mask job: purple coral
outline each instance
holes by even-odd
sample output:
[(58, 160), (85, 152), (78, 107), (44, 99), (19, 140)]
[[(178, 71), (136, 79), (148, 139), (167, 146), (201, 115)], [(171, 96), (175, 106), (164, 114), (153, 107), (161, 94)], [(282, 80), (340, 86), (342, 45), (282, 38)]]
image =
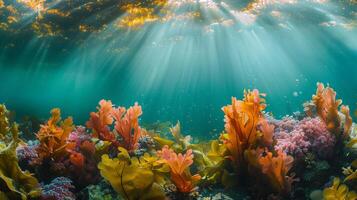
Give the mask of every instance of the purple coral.
[(302, 158), (307, 152), (311, 152), (315, 153), (322, 158), (326, 158), (330, 156), (333, 152), (333, 148), (335, 144), (335, 136), (327, 130), (325, 123), (318, 117), (314, 118), (307, 117), (300, 121), (295, 120), (291, 117), (287, 117), (277, 123), (277, 128), (274, 136), (277, 141), (275, 148), (277, 150), (282, 150), (291, 155), (293, 155), (298, 158)]
[(32, 161), (38, 158), (38, 155), (36, 151), (37, 145), (21, 145), (16, 149), (16, 153), (18, 158), (20, 162), (24, 162), (30, 164), (32, 163)]
[(76, 146), (80, 146), (80, 145), (83, 141), (90, 140), (91, 138), (90, 133), (89, 135), (86, 131), (86, 128), (83, 126), (77, 126), (70, 134), (68, 138), (68, 141), (77, 143), (76, 144)]
[(72, 185), (72, 181), (68, 178), (64, 177), (58, 177), (54, 179), (53, 179), (50, 184), (46, 185), (44, 185), (42, 191), (43, 189), (42, 195), (40, 199), (43, 200), (74, 200), (76, 199), (75, 195), (70, 191), (76, 188)]
[(282, 150), (284, 151), (288, 154), (292, 155), (297, 158), (301, 158), (310, 150), (311, 144), (308, 140), (304, 133), (299, 130), (294, 130), (290, 132), (283, 131), (277, 132), (275, 133), (275, 137), (277, 140), (277, 144), (275, 145), (275, 149), (278, 150)]
[(299, 124), (299, 128), (303, 131), (311, 144), (311, 146), (312, 150), (320, 156), (325, 158), (329, 156), (333, 153), (333, 148), (335, 144), (335, 135), (329, 132), (327, 128), (325, 123), (318, 117), (313, 118), (307, 117), (309, 118), (304, 118)]

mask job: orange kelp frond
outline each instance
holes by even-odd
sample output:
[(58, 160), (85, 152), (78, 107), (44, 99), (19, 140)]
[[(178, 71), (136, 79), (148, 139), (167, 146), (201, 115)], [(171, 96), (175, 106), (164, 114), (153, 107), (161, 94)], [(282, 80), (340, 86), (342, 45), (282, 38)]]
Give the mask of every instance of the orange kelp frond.
[(232, 105), (228, 105), (222, 108), (225, 114), (225, 129), (227, 133), (227, 137), (224, 141), (233, 158), (238, 166), (239, 169), (241, 165), (244, 165), (243, 156), (245, 150), (255, 145), (259, 135), (258, 136), (257, 128), (258, 122), (262, 119), (263, 115), (261, 111), (265, 109), (266, 105), (264, 104), (265, 100), (261, 97), (266, 95), (260, 94), (258, 90), (251, 91), (244, 91), (244, 100), (242, 101), (232, 97)]
[(275, 126), (273, 124), (269, 124), (267, 120), (264, 118), (262, 118), (259, 123), (259, 127), (261, 132), (263, 141), (265, 145), (269, 146), (273, 144), (273, 137)]
[(273, 152), (267, 152), (265, 156), (260, 156), (259, 159), (259, 164), (261, 165), (262, 171), (262, 172), (268, 176), (270, 182), (275, 189), (279, 192), (287, 192), (290, 190), (291, 186), (291, 181), (292, 179), (288, 177), (288, 173), (292, 166), (293, 162), (293, 157), (286, 155), (287, 154), (281, 151), (278, 151), (276, 156), (274, 157), (272, 153)]
[(97, 107), (99, 116), (100, 117), (100, 121), (105, 125), (109, 125), (113, 123), (113, 119), (111, 115), (112, 113), (112, 108), (113, 106), (111, 101), (101, 100), (99, 103), (100, 107)]
[(51, 110), (51, 116), (49, 120), (48, 120), (46, 124), (42, 125), (40, 129), (36, 135), (40, 143), (37, 149), (39, 156), (40, 161), (44, 158), (50, 157), (53, 154), (63, 152), (67, 144), (67, 140), (70, 133), (73, 129), (73, 121), (71, 117), (68, 118), (61, 122), (61, 116), (60, 109), (56, 108)]
[(115, 140), (115, 136), (110, 131), (108, 125), (110, 125), (113, 123), (113, 119), (112, 114), (113, 106), (111, 101), (101, 100), (98, 107), (97, 108), (98, 112), (91, 112), (89, 121), (87, 121), (86, 125), (87, 127), (92, 129), (93, 131), (93, 136), (106, 141), (111, 141)]
[(329, 113), (332, 114), (331, 112), (337, 112), (338, 107), (342, 102), (340, 99), (336, 101), (336, 92), (330, 87), (325, 87), (323, 83), (317, 83), (317, 88), (316, 93), (312, 98), (312, 102), (315, 104), (318, 115), (326, 122), (328, 117)]
[(158, 152), (158, 156), (162, 158), (164, 162), (165, 162), (169, 165), (171, 173), (171, 179), (172, 181), (180, 192), (186, 193), (190, 192), (195, 189), (195, 186), (197, 183), (201, 178), (201, 176), (197, 174), (192, 176), (190, 172), (189, 166), (193, 163), (193, 156), (192, 151), (191, 149), (187, 150), (185, 154), (180, 154), (182, 153), (177, 154), (171, 149), (166, 145), (161, 149), (163, 150), (159, 151)]
[(345, 106), (343, 104), (340, 108), (340, 112), (345, 116), (344, 127), (344, 134), (343, 132), (344, 138), (347, 138), (349, 136), (353, 122), (352, 117), (350, 115), (350, 111), (349, 106)]
[(135, 103), (134, 106), (130, 107), (127, 111), (124, 107), (118, 107), (117, 109), (113, 109), (112, 114), (115, 120), (115, 127), (114, 127), (117, 132), (122, 138), (123, 140), (120, 145), (127, 149), (128, 150), (134, 150), (137, 146), (138, 141), (141, 135), (141, 128), (139, 125), (139, 118), (142, 114), (142, 107), (137, 104), (139, 103)]
[(243, 100), (248, 103), (252, 103), (259, 108), (260, 111), (264, 110), (266, 107), (264, 96), (265, 98), (266, 94), (264, 93), (259, 93), (259, 90), (255, 89), (253, 91), (247, 90), (244, 91), (244, 98)]
[[(348, 136), (350, 129), (352, 125), (352, 119), (350, 116), (350, 111), (348, 106), (341, 105), (342, 101), (341, 99), (336, 100), (336, 93), (333, 89), (329, 87), (325, 87), (322, 83), (317, 83), (317, 87), (316, 94), (312, 98), (312, 103), (316, 108), (316, 112), (319, 117), (324, 121), (329, 131), (335, 134), (339, 137), (342, 132), (343, 132), (342, 139)], [(344, 114), (344, 118), (340, 116), (341, 112), (343, 116)], [(340, 108), (340, 114), (338, 110), (340, 106)], [(307, 113), (311, 115), (311, 112)], [(341, 120), (345, 120), (342, 123)], [(308, 108), (304, 110), (309, 110)]]
[(166, 145), (161, 149), (163, 150), (159, 151), (158, 150), (158, 155), (165, 160), (170, 167), (172, 172), (176, 174), (182, 174), (193, 162), (193, 157), (192, 151), (191, 149), (187, 150), (185, 154), (183, 156), (181, 153), (177, 154), (171, 149)]

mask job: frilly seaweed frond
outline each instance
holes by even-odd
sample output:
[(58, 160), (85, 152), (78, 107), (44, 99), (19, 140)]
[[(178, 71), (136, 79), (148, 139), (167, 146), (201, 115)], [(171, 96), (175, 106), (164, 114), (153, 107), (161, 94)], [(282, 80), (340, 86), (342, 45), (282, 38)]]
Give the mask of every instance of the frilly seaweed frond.
[[(312, 99), (310, 103), (304, 103), (306, 114), (311, 117), (315, 114), (312, 110), (312, 107), (315, 107), (316, 112), (319, 117), (324, 121), (329, 131), (334, 134), (339, 138), (344, 139), (348, 138), (352, 124), (352, 119), (350, 115), (350, 111), (348, 106), (341, 105), (343, 100), (339, 99), (336, 99), (336, 92), (329, 86), (325, 87), (323, 83), (317, 83), (317, 87), (316, 94), (312, 96)], [(340, 112), (338, 111), (340, 107)]]
[[(110, 142), (116, 147), (123, 147), (130, 151), (134, 151), (137, 147), (138, 141), (141, 135), (142, 130), (139, 124), (139, 118), (142, 114), (142, 110), (140, 106), (136, 103), (131, 107), (127, 109), (123, 107), (114, 108), (111, 101), (101, 100), (99, 103), (99, 107), (97, 107), (98, 112), (91, 112), (89, 121), (86, 124), (88, 128), (92, 129), (93, 136), (101, 140)], [(110, 130), (112, 125), (114, 121), (114, 130)]]
[(41, 163), (45, 159), (51, 158), (56, 159), (63, 156), (66, 152), (66, 148), (68, 144), (67, 140), (69, 135), (73, 129), (73, 121), (71, 117), (69, 117), (61, 122), (61, 114), (60, 109), (56, 108), (51, 110), (51, 116), (45, 125), (41, 125), (40, 129), (36, 135), (40, 143), (36, 150), (38, 154), (38, 160), (34, 161), (37, 163)]
[(7, 140), (1, 139), (2, 144), (0, 148), (0, 199), (14, 199), (14, 200), (18, 199), (25, 200), (25, 199), (38, 197), (41, 193), (38, 181), (30, 173), (26, 171), (22, 171), (18, 164), (18, 160), (16, 154), (16, 148), (19, 142), (17, 124), (10, 124), (8, 119), (6, 113), (9, 113), (4, 105), (0, 105), (0, 116), (1, 130), (0, 134), (7, 137)]
[(129, 154), (126, 149), (119, 147), (120, 152), (116, 158), (110, 159), (108, 155), (102, 155), (102, 160), (99, 164), (98, 167), (102, 176), (110, 183), (115, 190), (125, 198), (130, 200), (135, 199), (151, 199), (156, 200), (165, 199), (165, 195), (157, 180), (159, 180), (160, 174), (168, 170), (163, 163), (159, 163), (157, 158), (151, 156), (147, 154), (140, 158), (139, 159), (135, 157), (130, 158)]
[(278, 192), (289, 192), (291, 188), (292, 180), (294, 180), (290, 177), (288, 177), (288, 173), (292, 166), (293, 162), (293, 157), (286, 155), (284, 152), (278, 151), (276, 156), (272, 156), (274, 155), (270, 152), (267, 152), (265, 156), (260, 156), (258, 161), (262, 169), (262, 172), (267, 175), (272, 187)]
[(159, 157), (161, 157), (164, 161), (166, 163), (170, 166), (171, 178), (171, 179), (176, 186), (179, 191), (185, 193), (186, 193), (190, 192), (194, 190), (196, 185), (201, 178), (201, 176), (197, 174), (192, 176), (189, 167), (193, 162), (193, 157), (192, 151), (191, 149), (187, 150), (185, 154), (180, 154), (182, 153), (176, 154), (171, 148), (170, 150), (168, 146), (164, 146), (162, 150), (158, 152)]
[(115, 125), (114, 127), (116, 131), (122, 138), (122, 142), (120, 142), (120, 146), (121, 146), (129, 150), (133, 150), (137, 148), (138, 141), (141, 135), (141, 128), (139, 125), (139, 118), (142, 114), (142, 108), (136, 102), (133, 106), (126, 110), (124, 107), (117, 107), (119, 108), (113, 110), (113, 116), (115, 120)]
[(221, 137), (231, 154), (233, 160), (237, 168), (237, 173), (244, 173), (244, 168), (246, 168), (246, 163), (244, 160), (244, 151), (251, 148), (255, 147), (260, 136), (257, 128), (258, 124), (263, 118), (262, 112), (266, 107), (264, 98), (261, 98), (265, 96), (264, 94), (260, 94), (258, 90), (251, 91), (244, 91), (244, 100), (237, 100), (236, 98), (232, 98), (232, 104), (226, 106), (222, 108), (225, 114), (225, 129), (228, 134)]
[(202, 177), (202, 182), (208, 184), (213, 184), (222, 183), (226, 187), (232, 186), (231, 184), (227, 184), (226, 177), (227, 179), (227, 171), (225, 170), (228, 153), (225, 145), (221, 143), (217, 140), (213, 140), (208, 143), (202, 143), (191, 145), (194, 155), (194, 163)]
[(350, 191), (346, 184), (341, 184), (341, 182), (339, 178), (334, 178), (333, 182), (331, 187), (325, 188), (323, 192), (323, 196), (324, 200), (353, 200), (357, 199), (357, 195), (355, 191)]
[(112, 113), (113, 111), (113, 106), (111, 101), (101, 100), (98, 107), (97, 108), (98, 112), (91, 112), (89, 121), (86, 124), (88, 128), (92, 129), (93, 135), (93, 136), (102, 140), (107, 141), (114, 142), (115, 140), (115, 135), (110, 131), (110, 127), (108, 126), (112, 125), (113, 121)]

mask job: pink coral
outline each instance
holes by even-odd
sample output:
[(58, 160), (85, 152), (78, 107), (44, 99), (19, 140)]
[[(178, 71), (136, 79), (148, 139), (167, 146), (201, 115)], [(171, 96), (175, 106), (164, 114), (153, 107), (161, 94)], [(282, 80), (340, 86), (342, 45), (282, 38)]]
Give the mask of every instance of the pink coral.
[(275, 137), (277, 140), (277, 144), (275, 145), (275, 149), (278, 150), (282, 150), (285, 152), (298, 158), (302, 158), (309, 150), (311, 145), (304, 134), (304, 133), (299, 130), (292, 130), (294, 131), (290, 132), (283, 131), (275, 133)]
[(73, 190), (76, 188), (72, 185), (72, 181), (68, 178), (64, 177), (58, 177), (53, 180), (52, 180), (50, 184), (46, 185), (44, 185), (42, 191), (42, 195), (39, 200), (61, 200), (65, 199), (70, 200), (74, 200), (77, 198), (76, 197), (71, 190)]
[(335, 136), (329, 132), (325, 124), (321, 119), (317, 117), (313, 118), (308, 117), (296, 123), (292, 118), (287, 118), (280, 122), (279, 127), (275, 133), (275, 138), (277, 139), (277, 143), (275, 147), (276, 150), (282, 150), (291, 155), (293, 155), (299, 158), (303, 157), (306, 153), (310, 151), (315, 153), (319, 156), (323, 158), (329, 157), (332, 153), (335, 142)]
[(335, 136), (329, 132), (324, 122), (319, 118), (318, 117), (314, 118), (310, 118), (308, 117), (299, 122), (299, 127), (305, 135), (311, 144), (312, 151), (316, 152), (319, 156), (323, 157), (327, 157), (331, 155), (335, 144)]

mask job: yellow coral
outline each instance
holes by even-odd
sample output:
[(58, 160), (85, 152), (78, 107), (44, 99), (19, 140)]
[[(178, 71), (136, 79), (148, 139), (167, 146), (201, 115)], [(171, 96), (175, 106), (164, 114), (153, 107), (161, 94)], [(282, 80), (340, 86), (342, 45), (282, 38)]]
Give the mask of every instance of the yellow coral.
[(349, 191), (349, 189), (345, 184), (341, 184), (340, 179), (338, 178), (334, 178), (332, 186), (324, 189), (323, 194), (324, 200), (353, 200), (357, 199), (357, 195), (356, 192), (352, 191)]

